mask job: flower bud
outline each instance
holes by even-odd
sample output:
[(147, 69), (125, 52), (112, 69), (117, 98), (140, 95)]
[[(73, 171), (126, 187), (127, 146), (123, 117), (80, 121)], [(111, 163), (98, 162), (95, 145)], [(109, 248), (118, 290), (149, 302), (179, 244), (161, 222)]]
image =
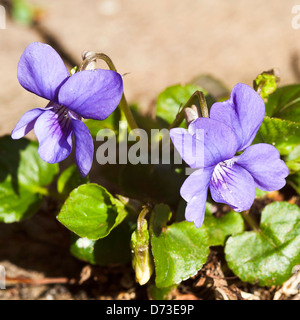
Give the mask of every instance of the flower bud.
[(275, 68), (268, 71), (265, 71), (258, 75), (254, 81), (253, 80), (253, 85), (254, 89), (259, 93), (264, 100), (277, 89), (277, 83), (280, 81), (279, 70)]
[(134, 271), (135, 269), (136, 281), (141, 285), (146, 284), (149, 280), (153, 272), (153, 264), (151, 255), (150, 251), (150, 247), (149, 234), (147, 220), (143, 219), (142, 222), (141, 230), (135, 230), (132, 235), (131, 239), (132, 259), (132, 264)]

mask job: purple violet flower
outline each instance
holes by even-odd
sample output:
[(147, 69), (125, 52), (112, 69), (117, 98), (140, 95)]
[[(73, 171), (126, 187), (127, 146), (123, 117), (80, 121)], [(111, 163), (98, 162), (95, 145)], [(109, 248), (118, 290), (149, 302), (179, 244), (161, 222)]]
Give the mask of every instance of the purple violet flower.
[[(191, 168), (196, 169), (184, 182), (180, 191), (181, 195), (187, 202), (185, 217), (187, 221), (194, 222), (196, 227), (200, 227), (204, 220), (208, 187), (215, 202), (227, 204), (235, 211), (240, 212), (249, 209), (255, 200), (256, 188), (267, 191), (272, 191), (280, 189), (286, 184), (285, 178), (289, 173), (287, 166), (280, 158), (278, 150), (272, 145), (261, 143), (250, 146), (263, 120), (265, 113), (265, 107), (262, 98), (251, 88), (244, 84), (237, 84), (233, 89), (229, 100), (215, 103), (210, 109), (210, 118), (198, 118), (189, 125), (188, 130), (181, 128), (170, 129), (170, 135), (173, 143), (183, 159)], [(198, 143), (204, 149), (203, 160), (195, 164), (194, 153)], [(246, 150), (240, 155), (236, 157), (236, 152)]]
[(113, 71), (97, 69), (78, 72), (71, 76), (57, 52), (51, 46), (37, 42), (31, 44), (26, 48), (19, 61), (17, 74), (20, 84), (27, 90), (49, 100), (48, 105), (44, 108), (36, 108), (25, 113), (18, 122), (11, 135), (13, 139), (20, 139), (33, 129), (39, 142), (38, 153), (43, 160), (49, 163), (57, 163), (68, 157), (72, 149), (72, 137), (75, 136), (75, 160), (81, 175), (86, 177), (92, 166), (94, 146), (92, 138), (88, 129), (80, 118), (104, 120), (116, 109), (121, 99), (123, 91), (123, 83), (121, 75)]

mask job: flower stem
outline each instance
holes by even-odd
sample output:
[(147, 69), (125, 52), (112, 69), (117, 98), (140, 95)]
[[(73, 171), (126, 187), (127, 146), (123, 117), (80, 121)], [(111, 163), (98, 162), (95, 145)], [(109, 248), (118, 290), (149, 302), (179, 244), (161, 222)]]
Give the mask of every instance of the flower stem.
[(138, 200), (130, 198), (117, 194), (115, 195), (122, 204), (127, 208), (129, 213), (134, 217), (136, 218), (140, 212), (140, 210), (142, 207), (142, 203)]
[(185, 109), (190, 107), (194, 105), (195, 105), (198, 101), (200, 106), (201, 112), (201, 116), (207, 118), (209, 117), (209, 115), (206, 100), (203, 92), (197, 90), (189, 99), (178, 114), (177, 115), (174, 121), (170, 126), (169, 129), (171, 129), (180, 126), (185, 117)]
[(241, 214), (244, 219), (251, 228), (256, 232), (260, 233), (260, 229), (259, 227), (252, 217), (250, 216), (249, 211), (244, 211), (246, 212), (241, 212)]
[[(96, 59), (100, 59), (104, 61), (108, 66), (111, 71), (117, 72), (117, 70), (113, 62), (112, 61), (106, 54), (102, 53), (88, 52), (84, 52), (83, 54), (84, 60), (81, 66), (80, 71), (87, 69), (87, 68), (90, 63), (94, 63)], [(123, 91), (121, 100), (119, 104), (119, 106), (124, 114), (131, 130), (139, 128), (137, 124), (130, 109)]]
[(136, 129), (138, 129), (138, 126), (136, 122), (130, 109), (126, 99), (124, 93), (123, 94), (121, 100), (119, 104), (119, 106), (123, 112), (125, 116), (129, 126), (131, 130)]

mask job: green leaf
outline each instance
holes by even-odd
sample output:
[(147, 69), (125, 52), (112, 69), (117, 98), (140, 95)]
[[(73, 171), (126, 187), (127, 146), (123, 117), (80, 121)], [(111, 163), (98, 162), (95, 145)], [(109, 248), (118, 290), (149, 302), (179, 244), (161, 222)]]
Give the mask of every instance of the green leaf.
[(282, 87), (278, 88), (274, 93), (270, 95), (266, 104), (266, 115), (272, 117), (279, 118), (295, 122), (300, 122), (300, 85), (289, 85)]
[(54, 179), (57, 174), (59, 169), (57, 164), (49, 164), (40, 159), (37, 151), (38, 147), (37, 143), (24, 138), (19, 140), (13, 140), (8, 136), (0, 138), (0, 222), (10, 223), (22, 220), (31, 216), (37, 212), (41, 204), (43, 195), (47, 195), (47, 189), (45, 189)]
[(193, 223), (184, 221), (167, 226), (167, 223), (171, 217), (171, 213), (169, 207), (161, 204), (155, 207), (151, 215), (150, 230), (152, 249), (154, 260), (156, 276), (155, 283), (158, 288), (165, 287), (169, 287), (182, 281), (196, 274), (206, 261), (209, 251), (208, 236), (205, 228), (196, 228)]
[(88, 183), (89, 182), (87, 177), (83, 178), (81, 176), (75, 164), (72, 165), (62, 172), (58, 179), (57, 184), (57, 189), (59, 193), (65, 196), (68, 196), (71, 191), (79, 186), (79, 185)]
[(230, 237), (226, 244), (225, 250), (227, 262), (232, 271), (244, 281), (251, 283), (257, 283), (262, 286), (280, 285), (291, 276), (293, 267), (300, 263), (300, 210), (298, 206), (284, 202), (275, 202), (265, 207), (262, 213), (260, 228), (260, 232), (251, 231)]
[(290, 174), (292, 174), (300, 171), (300, 145), (298, 145), (286, 156), (285, 160), (290, 172)]
[(260, 143), (266, 143), (271, 144), (277, 148), (281, 155), (287, 155), (292, 151), (294, 147), (300, 144), (300, 123), (291, 122), (291, 121), (274, 118), (265, 117), (261, 126), (254, 140), (253, 144)]
[(116, 199), (104, 188), (96, 184), (88, 184), (80, 186), (71, 192), (68, 198), (62, 207), (57, 219), (70, 230), (81, 237), (96, 240), (106, 237), (111, 231), (114, 228), (123, 221), (127, 214), (125, 207), (120, 201)]
[(225, 240), (228, 236), (240, 233), (244, 231), (244, 223), (243, 219), (239, 213), (231, 211), (220, 218), (217, 218), (212, 215), (209, 204), (207, 204), (206, 209), (205, 215), (204, 226), (206, 228), (209, 239), (209, 245), (212, 246), (224, 245)]
[(286, 164), (289, 170), (289, 173), (292, 174), (300, 171), (300, 157), (299, 159), (290, 161), (286, 161)]
[[(168, 127), (175, 119), (181, 107), (185, 105), (194, 92), (198, 90), (202, 91), (207, 97), (207, 92), (203, 89), (193, 84), (188, 84), (186, 85), (176, 85), (169, 87), (159, 94), (156, 105), (156, 114), (158, 121), (162, 127)], [(185, 123), (183, 122), (182, 126), (185, 126)], [(211, 101), (213, 99), (210, 97)]]
[[(220, 218), (216, 218), (212, 213), (212, 204), (207, 201), (205, 211), (205, 217), (203, 226), (206, 230), (209, 238), (209, 246), (214, 246), (223, 245), (227, 237), (233, 234), (236, 234), (244, 231), (244, 223), (243, 219), (239, 213), (232, 211)], [(179, 204), (177, 208), (175, 219), (176, 222), (180, 221), (185, 220), (185, 213), (186, 203), (183, 199)]]
[(297, 146), (287, 155), (285, 159), (288, 161), (292, 161), (296, 160), (299, 161), (300, 159), (300, 145)]
[(96, 240), (92, 240), (85, 238), (80, 238), (74, 234), (72, 234), (71, 241), (71, 246), (70, 250), (73, 255), (79, 259), (96, 265), (105, 266), (109, 264), (121, 263), (124, 264), (130, 262), (131, 254), (129, 244), (130, 242), (131, 230), (127, 223), (123, 223), (117, 227), (106, 237), (102, 239)]

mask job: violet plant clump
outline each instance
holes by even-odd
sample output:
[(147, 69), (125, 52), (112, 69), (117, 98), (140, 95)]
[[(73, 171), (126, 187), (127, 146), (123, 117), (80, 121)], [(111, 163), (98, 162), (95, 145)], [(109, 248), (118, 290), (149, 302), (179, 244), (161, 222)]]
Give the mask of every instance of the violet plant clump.
[[(278, 150), (272, 145), (260, 143), (250, 146), (263, 120), (265, 113), (265, 106), (261, 97), (251, 88), (244, 84), (237, 84), (232, 91), (230, 99), (226, 101), (213, 104), (210, 111), (210, 118), (198, 118), (189, 125), (188, 130), (181, 128), (175, 128), (170, 130), (171, 139), (185, 161), (194, 169), (198, 169), (187, 178), (180, 190), (181, 196), (188, 202), (185, 213), (186, 220), (195, 222), (196, 227), (200, 227), (204, 221), (207, 193), (209, 188), (213, 199), (217, 202), (227, 204), (234, 210), (239, 212), (249, 210), (254, 201), (257, 188), (266, 191), (273, 191), (281, 189), (286, 183), (285, 179), (289, 173), (287, 166), (280, 158)], [(193, 156), (197, 141), (204, 145), (204, 158), (203, 165), (199, 167), (195, 163)], [(193, 143), (184, 143), (184, 135), (192, 136)], [(203, 136), (196, 132), (200, 129), (204, 130)], [(236, 152), (245, 151), (240, 155), (236, 156)]]
[[(300, 209), (296, 204), (266, 199), (271, 191), (279, 190), (282, 199), (297, 202), (300, 192), (300, 84), (278, 87), (279, 76), (272, 71), (263, 72), (254, 81), (254, 89), (245, 84), (238, 83), (230, 93), (223, 84), (214, 78), (203, 77), (210, 82), (208, 86), (200, 87), (193, 82), (183, 85), (177, 84), (166, 89), (158, 96), (155, 117), (140, 112), (138, 107), (128, 105), (123, 90), (123, 80), (109, 57), (104, 54), (91, 51), (85, 53), (81, 67), (71, 75), (57, 52), (47, 44), (36, 42), (29, 45), (21, 56), (17, 69), (18, 80), (25, 89), (49, 101), (46, 107), (33, 109), (25, 113), (17, 123), (10, 136), (0, 137), (0, 222), (9, 223), (21, 221), (32, 216), (42, 208), (42, 201), (56, 202), (57, 220), (70, 231), (70, 251), (76, 257), (89, 263), (103, 266), (131, 263), (136, 275), (136, 281), (141, 285), (150, 284), (151, 299), (167, 296), (180, 282), (196, 275), (207, 261), (210, 252), (216, 246), (224, 246), (224, 261), (233, 273), (243, 281), (264, 286), (280, 285), (292, 275), (294, 267), (300, 263)], [(97, 167), (97, 175), (85, 178), (90, 173), (93, 161), (94, 147), (93, 138), (102, 143), (97, 150), (95, 159), (104, 164)], [(72, 150), (74, 140), (75, 160), (78, 170), (72, 165), (65, 169), (59, 168), (58, 163), (66, 159)], [(95, 69), (97, 59), (103, 60), (110, 70)], [(33, 129), (39, 143), (23, 137)], [(263, 209), (252, 206), (256, 198), (261, 200)], [(187, 168), (193, 171), (188, 177), (184, 172)], [(133, 156), (135, 163), (125, 162)], [(112, 141), (115, 149), (110, 149)], [(114, 159), (112, 164), (106, 159)]]
[(75, 157), (78, 168), (82, 176), (87, 176), (92, 166), (94, 149), (92, 137), (87, 127), (81, 120), (82, 118), (104, 120), (116, 109), (121, 99), (123, 91), (122, 77), (114, 71), (97, 69), (93, 70), (86, 70), (70, 75), (61, 58), (53, 48), (46, 44), (36, 42), (29, 45), (21, 56), (18, 66), (18, 80), (25, 89), (50, 101), (45, 108), (36, 108), (25, 113), (18, 122), (11, 135), (13, 139), (20, 139), (34, 128), (39, 144), (38, 153), (43, 160), (49, 163), (57, 163), (67, 158), (71, 152), (73, 134), (75, 137)]

